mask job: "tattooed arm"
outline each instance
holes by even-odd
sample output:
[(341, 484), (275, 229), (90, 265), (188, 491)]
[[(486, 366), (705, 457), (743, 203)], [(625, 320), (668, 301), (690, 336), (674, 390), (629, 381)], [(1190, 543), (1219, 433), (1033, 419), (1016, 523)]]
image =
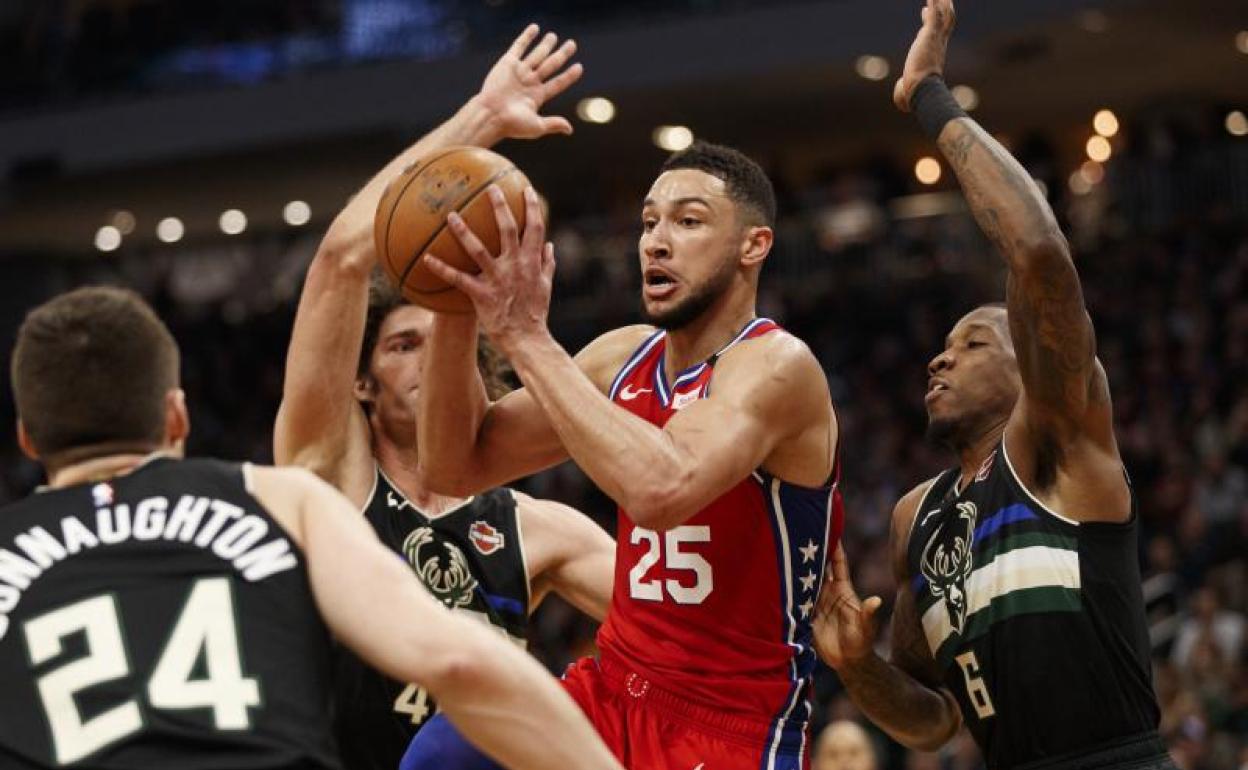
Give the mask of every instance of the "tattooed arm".
[(875, 652), (875, 613), (882, 603), (878, 596), (860, 602), (851, 582), (843, 548), (837, 547), (831, 571), (821, 591), (814, 625), (816, 649), (821, 659), (836, 670), (852, 701), (863, 713), (898, 742), (915, 750), (933, 751), (943, 746), (961, 726), (961, 715), (953, 696), (944, 686), (927, 644), (911, 588), (906, 559), (909, 531), (921, 499), (929, 484), (925, 482), (902, 498), (894, 509), (890, 547), (898, 591), (892, 619), (891, 652), (888, 661)]
[[(960, 116), (946, 122), (936, 142), (960, 182), (973, 216), (1008, 265), (1007, 304), (1009, 329), (1023, 390), (1006, 430), (1007, 449), (1021, 477), (1040, 498), (1078, 519), (1124, 520), (1129, 514), (1130, 502), (1112, 429), (1112, 418), (1106, 374), (1096, 358), (1096, 340), (1091, 320), (1085, 307), (1080, 280), (1067, 243), (1043, 194), (1028, 172), (988, 133), (970, 117)], [(899, 108), (909, 111), (912, 97), (927, 77), (942, 74), (947, 43), (955, 21), (952, 0), (928, 0), (923, 13), (924, 23), (912, 47), (893, 96)]]

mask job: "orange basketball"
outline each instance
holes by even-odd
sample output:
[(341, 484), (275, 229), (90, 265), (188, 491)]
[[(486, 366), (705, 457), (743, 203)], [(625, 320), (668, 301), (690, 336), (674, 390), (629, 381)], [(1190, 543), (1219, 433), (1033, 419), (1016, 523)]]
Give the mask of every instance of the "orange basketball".
[(430, 272), (420, 258), (429, 252), (459, 270), (474, 274), (480, 272), (477, 263), (463, 250), (447, 223), (447, 214), (457, 212), (491, 254), (498, 255), (500, 241), (494, 211), (486, 190), (491, 183), (500, 186), (521, 233), (525, 222), (524, 189), (530, 182), (507, 158), (488, 150), (475, 147), (452, 147), (415, 162), (389, 184), (378, 205), (373, 226), (379, 264), (407, 300), (438, 312), (467, 313), (474, 309), (468, 297)]

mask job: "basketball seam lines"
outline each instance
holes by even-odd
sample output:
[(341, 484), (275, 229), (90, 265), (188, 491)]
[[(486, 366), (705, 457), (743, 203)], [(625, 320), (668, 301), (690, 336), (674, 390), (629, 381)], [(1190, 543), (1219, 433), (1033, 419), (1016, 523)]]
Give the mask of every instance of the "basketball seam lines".
[(398, 202), (402, 200), (408, 188), (419, 176), (421, 172), (436, 160), (461, 148), (452, 147), (444, 150), (425, 160), (418, 160), (413, 164), (414, 168), (412, 175), (398, 193), (387, 217), (385, 232), (383, 240), (385, 247), (384, 255), (389, 263), (389, 237)]
[[(504, 176), (517, 170), (514, 165), (497, 172), (469, 194), (461, 204), (454, 210), (457, 214), (469, 205), (488, 187)], [(409, 262), (408, 266), (400, 277), (398, 283), (401, 290), (405, 284), (406, 278), (429, 246), (442, 232), (448, 224), (444, 218), (439, 228), (433, 233), (416, 253), (416, 257)], [(422, 294), (437, 294), (456, 287), (449, 285), (444, 289), (426, 292), (415, 292)], [(387, 230), (387, 242), (389, 231), (389, 224)]]

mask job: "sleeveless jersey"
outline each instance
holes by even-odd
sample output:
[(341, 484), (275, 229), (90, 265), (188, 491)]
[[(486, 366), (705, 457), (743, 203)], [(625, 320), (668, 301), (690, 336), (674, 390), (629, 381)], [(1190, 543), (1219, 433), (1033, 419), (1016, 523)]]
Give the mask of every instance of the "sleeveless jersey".
[(947, 470), (936, 479), (920, 503), (906, 548), (911, 584), (928, 646), (990, 768), (1080, 765), (1078, 758), (1107, 751), (1118, 762), (1165, 752), (1154, 734), (1160, 714), (1151, 685), (1149, 648), (1137, 554), (1137, 526), (1134, 509), (1129, 523), (1076, 523), (1046, 508), (1018, 481), (1002, 442), (960, 494), (956, 491), (959, 469)]
[[(767, 737), (768, 751), (801, 752), (810, 718), (809, 691), (815, 660), (811, 625), (826, 563), (839, 538), (844, 515), (836, 484), (839, 462), (828, 485), (817, 489), (791, 485), (758, 468), (677, 528), (661, 533), (635, 526), (625, 510), (619, 512), (614, 590), (609, 614), (598, 636), (601, 655), (615, 657), (659, 686), (705, 706), (772, 724)], [(608, 392), (613, 402), (660, 428), (681, 409), (710, 394), (715, 362), (730, 346), (780, 329), (772, 320), (753, 320), (730, 343), (705, 362), (680, 373), (669, 383), (664, 369), (665, 331), (653, 333), (625, 364)]]
[(340, 768), (330, 731), (331, 643), (310, 591), (303, 555), (248, 490), (244, 466), (211, 460), (157, 457), (119, 478), (40, 492), (0, 510), (0, 730), (0, 766), (10, 768), (180, 769)]
[[(453, 610), (472, 615), (497, 629), (523, 647), (528, 623), (529, 587), (514, 494), (503, 487), (483, 493), (442, 514), (430, 516), (417, 509), (378, 468), (374, 489), (363, 512), (383, 543), (403, 558), (433, 595)], [(368, 666), (346, 648), (338, 649), (334, 685), (339, 706), (335, 719), (335, 730), (348, 770), (395, 770), (416, 731), (437, 711), (431, 696), (414, 684), (395, 681)]]

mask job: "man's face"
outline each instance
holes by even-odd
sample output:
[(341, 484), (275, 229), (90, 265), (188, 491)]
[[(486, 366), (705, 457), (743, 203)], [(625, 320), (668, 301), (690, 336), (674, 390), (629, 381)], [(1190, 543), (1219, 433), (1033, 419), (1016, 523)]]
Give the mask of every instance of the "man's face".
[(424, 358), (424, 343), (429, 334), (433, 318), (431, 311), (412, 305), (403, 305), (390, 312), (382, 322), (369, 364), (369, 382), (361, 384), (382, 423), (404, 421), (414, 423), (417, 406), (416, 400), (422, 379)]
[(838, 722), (829, 726), (820, 738), (812, 764), (812, 770), (875, 770), (876, 762), (873, 748), (870, 743), (870, 738), (861, 727), (851, 722)]
[(726, 292), (737, 272), (746, 237), (736, 203), (730, 198), (724, 180), (694, 168), (666, 171), (655, 180), (643, 204), (639, 253), (641, 265), (643, 310), (648, 321), (662, 328), (679, 329), (699, 317)]
[(945, 349), (928, 364), (929, 380), (925, 400), (929, 421), (929, 437), (956, 449), (975, 439), (978, 431), (1008, 418), (1021, 392), (1021, 383), (1005, 310), (997, 307), (976, 308), (959, 320), (947, 337)]

